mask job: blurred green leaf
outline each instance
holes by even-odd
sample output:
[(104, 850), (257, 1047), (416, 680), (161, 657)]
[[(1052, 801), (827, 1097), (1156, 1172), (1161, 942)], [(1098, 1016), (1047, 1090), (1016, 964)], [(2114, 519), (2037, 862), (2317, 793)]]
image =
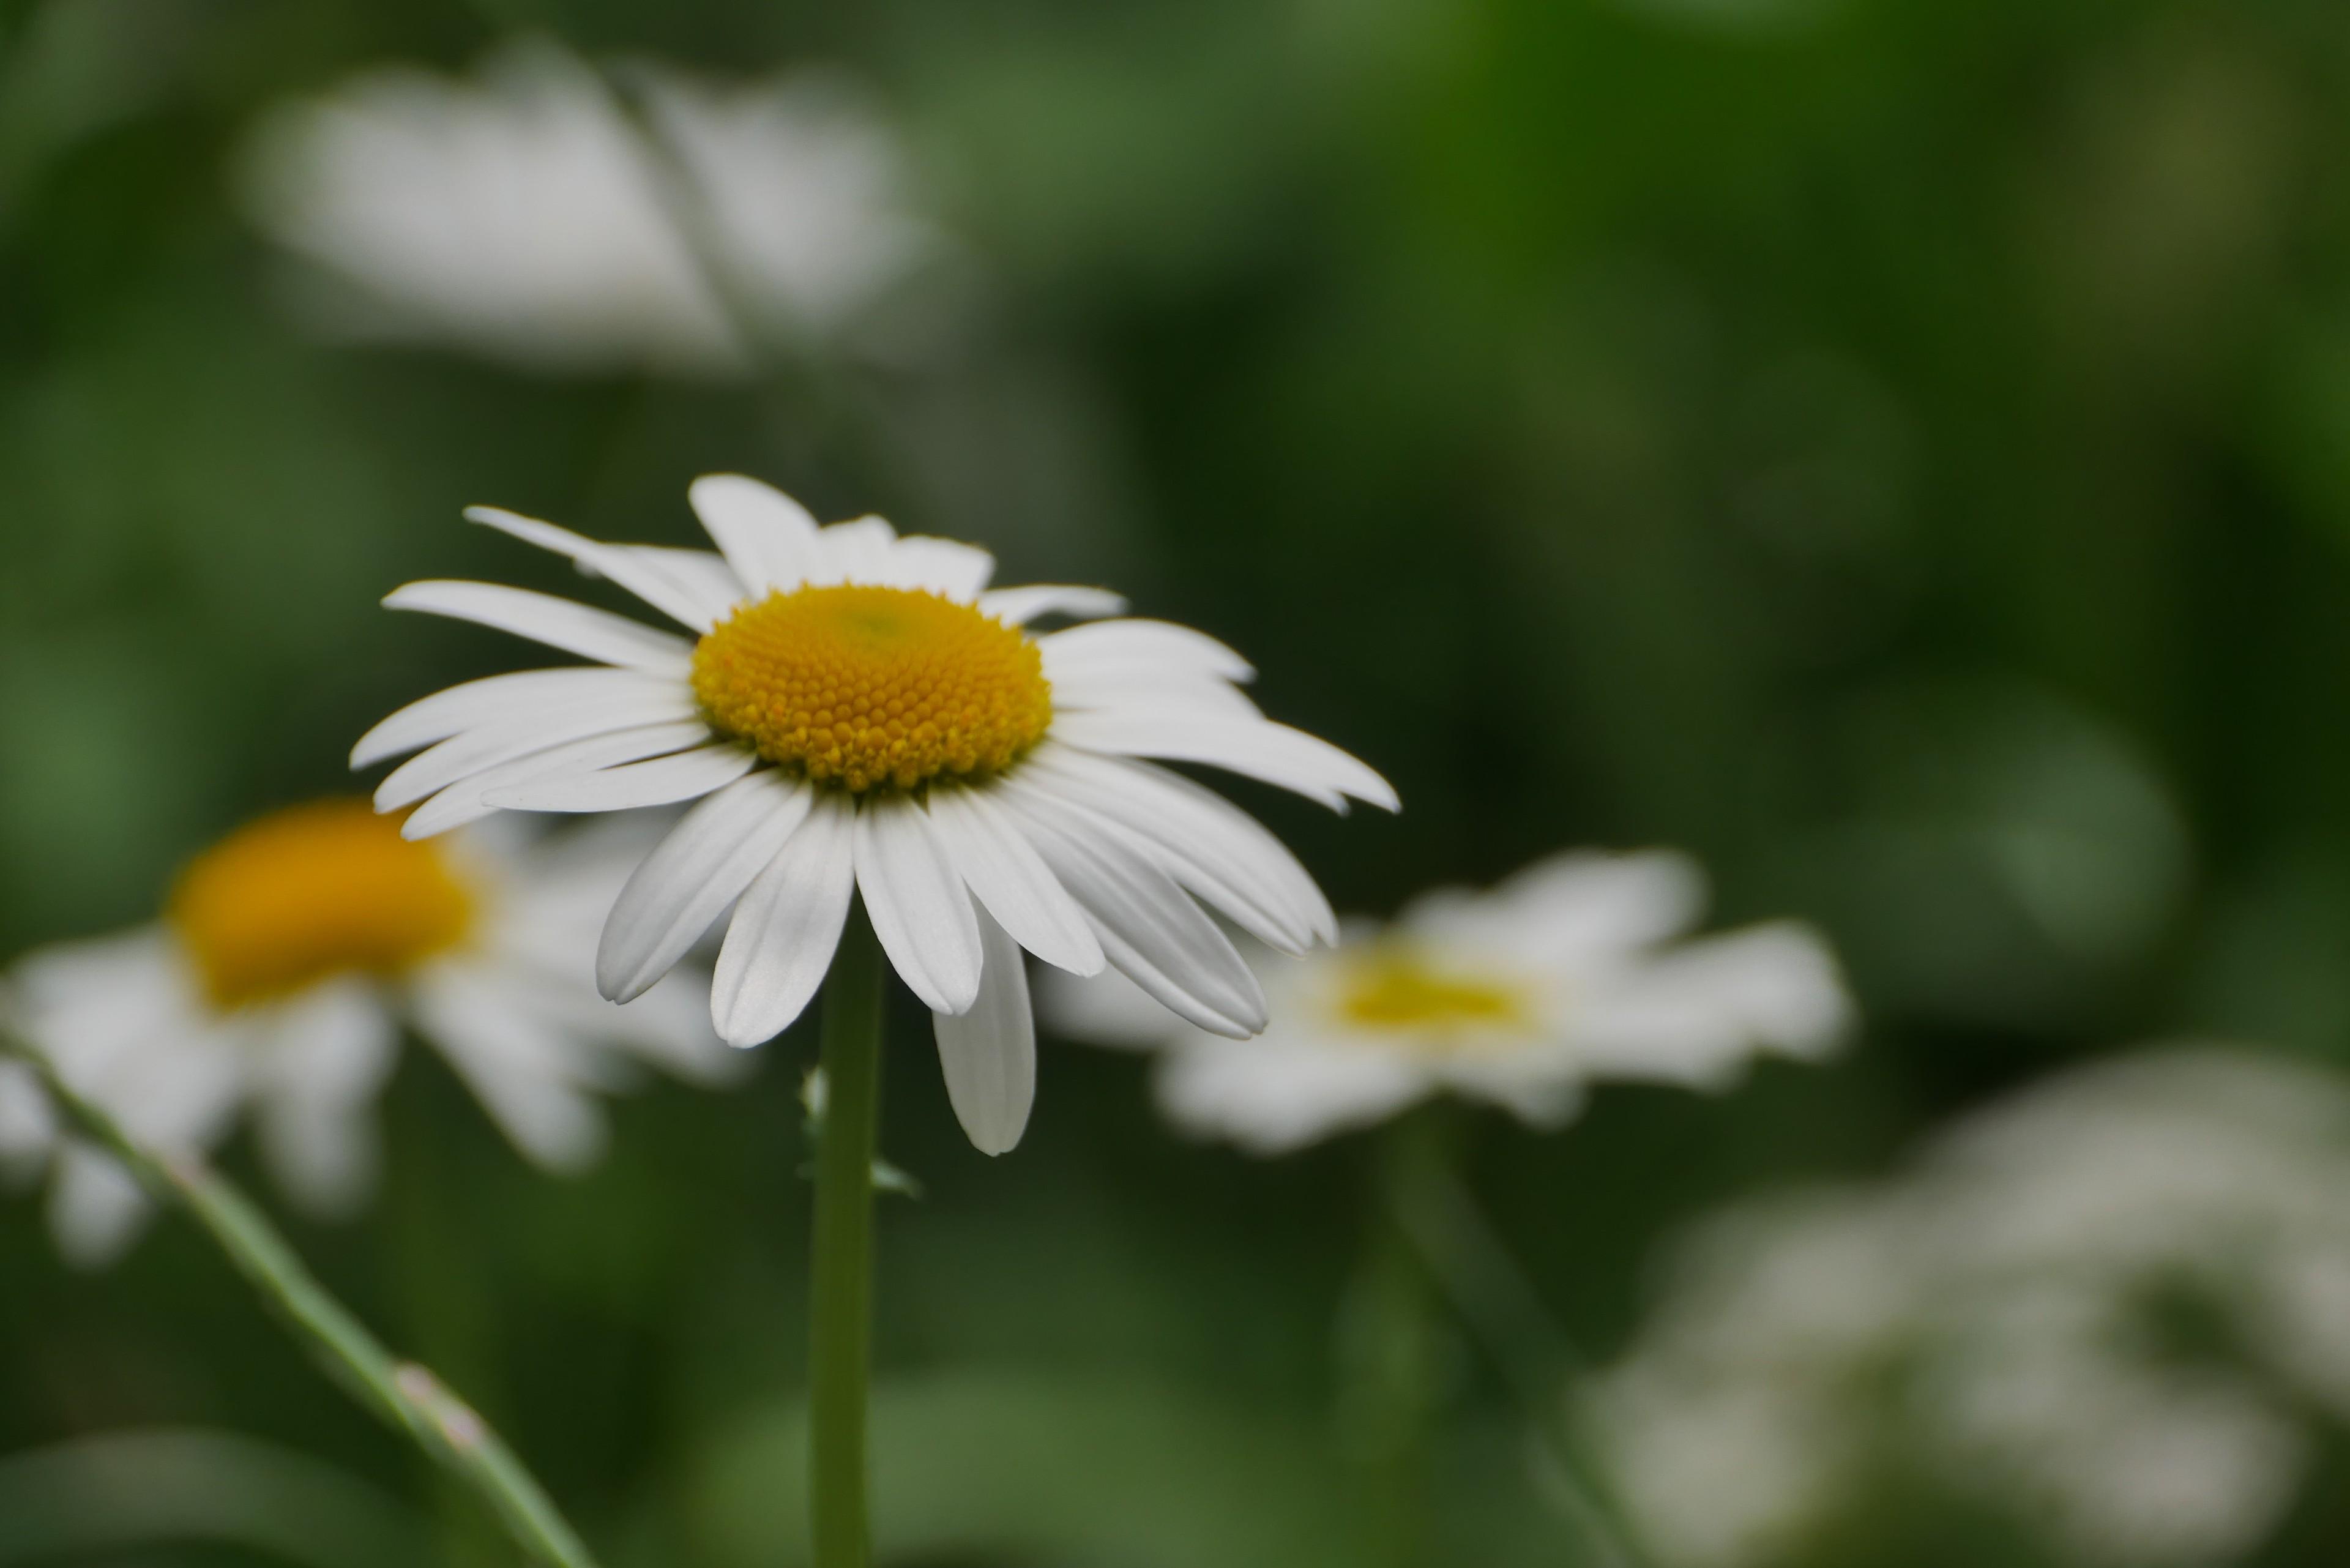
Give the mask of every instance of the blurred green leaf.
[(285, 1448), (223, 1432), (193, 1429), (119, 1432), (0, 1459), (0, 1564), (44, 1563), (182, 1543), (208, 1542), (244, 1547), (300, 1568), (415, 1568), (430, 1560), (422, 1520), (381, 1490), (343, 1470)]
[[(1143, 1382), (962, 1371), (919, 1378), (886, 1377), (876, 1386), (872, 1409), (877, 1553), (883, 1562), (943, 1557), (1097, 1564), (1104, 1568), (1301, 1568), (1360, 1561), (1347, 1480), (1322, 1428)], [(754, 1417), (706, 1452), (689, 1486), (697, 1544), (717, 1568), (806, 1562), (806, 1416), (796, 1403)]]

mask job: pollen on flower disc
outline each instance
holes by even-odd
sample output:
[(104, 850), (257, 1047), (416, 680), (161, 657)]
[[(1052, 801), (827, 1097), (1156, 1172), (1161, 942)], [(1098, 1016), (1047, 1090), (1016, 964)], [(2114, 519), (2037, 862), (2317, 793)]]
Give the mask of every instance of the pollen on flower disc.
[(437, 846), (402, 839), (397, 819), (380, 815), (363, 800), (330, 800), (286, 808), (248, 824), (196, 857), (184, 870), (169, 902), (168, 917), (192, 957), (211, 1001), (224, 1009), (270, 1000), (340, 972), (393, 975), (463, 940), (472, 927), (475, 899)]
[(1347, 1023), (1372, 1032), (1407, 1035), (1426, 1044), (1454, 1046), (1479, 1036), (1519, 1032), (1530, 1023), (1534, 1009), (1523, 988), (1499, 976), (1459, 973), (1440, 967), (1403, 945), (1380, 944), (1353, 962), (1336, 1000), (1337, 1012)]
[(778, 592), (740, 609), (701, 639), (692, 658), (692, 689), (714, 726), (814, 781), (857, 792), (885, 786), (910, 788), (941, 775), (977, 775), (1007, 767), (1042, 738), (1052, 718), (1051, 696), (1037, 645), (1019, 629), (931, 592), (850, 584)]

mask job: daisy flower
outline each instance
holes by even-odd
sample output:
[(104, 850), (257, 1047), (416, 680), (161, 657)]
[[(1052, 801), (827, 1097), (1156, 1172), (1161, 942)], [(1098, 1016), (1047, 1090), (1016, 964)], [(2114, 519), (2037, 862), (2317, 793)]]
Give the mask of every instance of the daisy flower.
[[(721, 1078), (740, 1060), (710, 1035), (692, 992), (680, 983), (627, 1012), (604, 1004), (589, 983), (592, 914), (624, 879), (641, 845), (598, 833), (534, 845), (487, 828), (427, 845), (410, 841), (362, 800), (328, 800), (286, 808), (247, 824), (195, 858), (180, 877), (161, 922), (127, 933), (35, 951), (10, 975), (9, 1023), (74, 1087), (113, 1114), (133, 1138), (164, 1155), (201, 1153), (220, 1140), (249, 1106), (265, 1155), (292, 1198), (323, 1214), (346, 1211), (368, 1197), (378, 1163), (370, 1106), (392, 1069), (403, 1023), (436, 1046), (520, 1149), (546, 1168), (575, 1168), (599, 1152), (604, 1125), (591, 1093), (620, 1083), (629, 1058), (657, 1064), (691, 1079)], [(0, 1162), (53, 1166), (52, 1218), (62, 1245), (77, 1261), (103, 1262), (129, 1241), (146, 1206), (134, 1182), (109, 1157), (61, 1134), (29, 1072), (0, 1066)]]
[(475, 507), (467, 516), (561, 555), (633, 594), (691, 634), (686, 637), (564, 599), (482, 582), (429, 581), (401, 587), (385, 603), (497, 627), (595, 662), (491, 677), (428, 697), (384, 721), (354, 749), (355, 767), (414, 751), (377, 791), (380, 809), (413, 809), (402, 831), (420, 839), (501, 809), (602, 813), (691, 800), (696, 803), (629, 880), (606, 920), (595, 966), (604, 996), (625, 1002), (654, 985), (731, 908), (711, 996), (717, 1033), (738, 1045), (767, 1040), (797, 1018), (824, 980), (856, 896), (895, 971), (931, 1011), (951, 1098), (975, 1147), (997, 1154), (1018, 1142), (1034, 1097), (1034, 1030), (1023, 950), (1077, 975), (1112, 968), (1202, 1031), (1240, 1039), (1263, 1029), (1268, 1010), (1255, 976), (1207, 908), (1274, 948), (1297, 953), (1336, 936), (1329, 905), (1295, 857), (1258, 823), (1198, 784), (1143, 757), (1209, 765), (1274, 784), (1343, 811), (1348, 797), (1396, 808), (1386, 781), (1336, 746), (1266, 719), (1238, 688), (1252, 668), (1222, 643), (1169, 622), (1113, 618), (1041, 635), (1029, 628), (1041, 616), (1117, 617), (1124, 601), (1098, 588), (1053, 585), (989, 589), (993, 557), (961, 542), (899, 535), (877, 516), (822, 527), (780, 491), (739, 475), (698, 479), (689, 499), (719, 553), (607, 545), (504, 511)]
[(1596, 1407), (1624, 1491), (1663, 1562), (1690, 1568), (1747, 1568), (1790, 1561), (1855, 1517), (1885, 1518), (1888, 1482), (1912, 1490), (1906, 1512), (1955, 1501), (2003, 1515), (2037, 1540), (2036, 1558), (2132, 1568), (2170, 1568), (2253, 1560), (2330, 1473), (2325, 1455), (2350, 1429), (2350, 1223), (2338, 1196), (2350, 1185), (2350, 1081), (2332, 1070), (2234, 1048), (2196, 1045), (2124, 1054), (2053, 1076), (1967, 1117), (1903, 1169), (1877, 1182), (1752, 1199), (1704, 1222), (1679, 1247), (1664, 1293), (1627, 1355), (1607, 1375)]
[(316, 100), (278, 109), (256, 133), (245, 162), (246, 204), (262, 229), (349, 288), (333, 324), (356, 335), (452, 343), (530, 369), (566, 371), (645, 369), (694, 377), (741, 374), (753, 358), (730, 315), (740, 307), (789, 339), (820, 339), (850, 325), (937, 245), (934, 233), (905, 205), (900, 152), (889, 127), (847, 83), (817, 74), (739, 86), (713, 84), (674, 70), (644, 68), (643, 109), (661, 144), (652, 146), (594, 68), (554, 45), (535, 40), (506, 47), (467, 82), (410, 67), (370, 70)]
[(1382, 1120), (1419, 1101), (1446, 1092), (1503, 1106), (1534, 1126), (1558, 1126), (1576, 1113), (1589, 1080), (1608, 1076), (1721, 1087), (1758, 1051), (1813, 1059), (1833, 1049), (1852, 1014), (1829, 950), (1808, 928), (1785, 921), (1700, 940), (1680, 940), (1701, 916), (1705, 886), (1696, 865), (1676, 853), (1625, 854), (1569, 853), (1537, 864), (1485, 895), (1451, 888), (1424, 895), (1390, 925), (1350, 923), (1342, 945), (1295, 962), (1266, 955), (1259, 969), (1276, 1023), (1263, 1038), (1241, 1046), (1172, 1018), (1111, 978), (1054, 986), (1046, 997), (1050, 1020), (1061, 1032), (1101, 1044), (1163, 1049), (1158, 1085), (1163, 1108), (1180, 1125), (1269, 1156)]

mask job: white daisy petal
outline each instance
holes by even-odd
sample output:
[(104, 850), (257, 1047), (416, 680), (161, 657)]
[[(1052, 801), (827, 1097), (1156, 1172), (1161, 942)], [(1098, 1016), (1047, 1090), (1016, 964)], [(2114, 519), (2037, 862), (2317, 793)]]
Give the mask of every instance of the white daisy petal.
[(48, 1158), (59, 1132), (55, 1110), (33, 1069), (19, 1062), (0, 1060), (0, 1180), (29, 1179)]
[(959, 603), (970, 603), (977, 597), (994, 571), (993, 556), (972, 545), (941, 538), (918, 535), (899, 538), (887, 551), (875, 580), (890, 586), (927, 590)]
[(722, 473), (699, 477), (689, 488), (689, 500), (699, 519), (738, 576), (752, 589), (762, 592), (793, 589), (813, 576), (820, 559), (816, 523), (805, 507), (779, 490), (742, 474)]
[(1490, 905), (1493, 920), (1515, 929), (1533, 950), (1560, 960), (1626, 954), (1666, 941), (1691, 929), (1703, 914), (1708, 896), (1705, 874), (1693, 859), (1676, 851), (1658, 850), (1622, 854), (1575, 853), (1553, 857), (1520, 872), (1494, 890)]
[(879, 581), (891, 546), (898, 540), (895, 529), (885, 520), (874, 515), (825, 526), (819, 532), (821, 571), (811, 575), (810, 581), (827, 584)]
[(605, 545), (544, 521), (525, 517), (501, 508), (477, 505), (464, 509), (465, 518), (570, 558), (584, 570), (609, 580), (700, 634), (709, 631), (712, 621), (692, 593), (684, 592), (668, 572), (656, 569), (624, 547)]
[(387, 775), (380, 784), (373, 798), (380, 812), (398, 809), (492, 766), (553, 747), (620, 731), (701, 722), (689, 692), (672, 688), (605, 696), (540, 707), (536, 711), (462, 732), (416, 754)]
[(612, 668), (569, 667), (501, 674), (448, 688), (399, 710), (369, 731), (352, 749), (349, 765), (356, 770), (476, 728), (527, 720), (551, 708), (611, 700), (623, 701), (658, 691), (678, 693), (690, 702), (691, 688), (671, 677)]
[(749, 589), (723, 556), (707, 550), (651, 545), (617, 546), (649, 570), (666, 576), (678, 593), (694, 604), (704, 619), (712, 624), (729, 616), (743, 604), (763, 596)]
[[(500, 978), (520, 1005), (539, 1012), (585, 1041), (650, 1064), (686, 1082), (715, 1088), (740, 1081), (750, 1063), (743, 1053), (728, 1048), (712, 1027), (709, 996), (702, 977), (677, 969), (625, 1006), (606, 1002), (588, 985), (576, 984), (568, 965), (559, 970), (538, 970), (526, 974), (500, 971)], [(582, 959), (592, 956), (593, 932), (577, 951)]]
[(596, 971), (598, 990), (609, 1000), (624, 1002), (641, 993), (675, 965), (782, 847), (810, 810), (814, 792), (775, 770), (762, 770), (720, 789), (693, 806), (631, 876), (612, 907), (598, 945)]
[(1401, 805), (1391, 785), (1368, 766), (1327, 742), (1286, 725), (1204, 714), (1131, 714), (1117, 710), (1055, 714), (1051, 733), (1065, 743), (1097, 752), (1196, 763), (1219, 767), (1308, 796), (1344, 813), (1346, 794), (1394, 812)]
[(398, 1037), (390, 1018), (368, 984), (348, 980), (325, 985), (280, 1005), (268, 1026), (269, 1040), (256, 1056), (255, 1070), (262, 1147), (286, 1192), (311, 1212), (330, 1217), (348, 1214), (369, 1195), (376, 1182), (379, 1147), (370, 1106), (392, 1070)]
[(158, 1030), (182, 1011), (188, 998), (189, 977), (169, 931), (159, 924), (112, 936), (69, 942), (34, 950), (17, 962), (10, 972), (12, 1012), (73, 1084), (81, 1085), (80, 1072), (92, 1055), (106, 1055)]
[(1585, 1106), (1590, 1063), (1561, 1064), (1540, 1061), (1541, 1053), (1499, 1053), (1481, 1058), (1476, 1053), (1461, 1053), (1457, 1059), (1443, 1064), (1441, 1077), (1455, 1092), (1500, 1106), (1531, 1127), (1552, 1130), (1571, 1122)]
[(114, 937), (71, 943), (29, 954), (15, 970), (14, 1022), (76, 1092), (105, 1107), (137, 1141), (165, 1154), (199, 1154), (226, 1133), (238, 1107), (256, 1051), (250, 1032), (217, 1016), (199, 992), (197, 981), (172, 929), (160, 924)]
[(531, 781), (484, 793), (485, 803), (503, 809), (572, 813), (619, 811), (699, 798), (744, 775), (759, 763), (755, 751), (729, 740), (639, 763)]
[(678, 723), (640, 727), (546, 748), (486, 769), (446, 787), (416, 807), (402, 824), (402, 836), (420, 841), (494, 815), (500, 808), (488, 803), (486, 796), (509, 786), (577, 771), (592, 771), (681, 752), (708, 739), (709, 730), (699, 719)]
[(681, 638), (610, 613), (556, 597), (494, 584), (443, 579), (409, 583), (384, 598), (385, 607), (438, 615), (491, 627), (608, 664), (684, 678), (691, 670), (691, 645)]
[(1049, 969), (1038, 977), (1037, 1001), (1045, 1027), (1051, 1032), (1099, 1045), (1133, 1050), (1156, 1050), (1196, 1034), (1191, 1024), (1162, 1006), (1119, 971), (1106, 968), (1101, 974), (1082, 978)]
[(299, 1208), (317, 1217), (339, 1220), (356, 1212), (374, 1191), (380, 1165), (380, 1139), (371, 1108), (367, 1104), (264, 1099), (257, 1107), (256, 1126), (262, 1151), (279, 1185)]
[(1012, 785), (1031, 790), (1040, 798), (1061, 798), (1105, 817), (1136, 838), (1180, 882), (1268, 945), (1295, 956), (1318, 941), (1336, 943), (1337, 919), (1313, 877), (1278, 839), (1237, 807), (1201, 786), (1150, 763), (1092, 754), (1049, 743), (1037, 749)]
[(1690, 942), (1649, 959), (1592, 1000), (1584, 1025), (1586, 1053), (1596, 1067), (1617, 1075), (1718, 1087), (1733, 1079), (1759, 1049), (1808, 1060), (1829, 1054), (1851, 1023), (1851, 1007), (1830, 951), (1814, 932), (1792, 921)]
[(854, 832), (857, 880), (877, 937), (899, 975), (933, 1012), (960, 1013), (972, 1006), (980, 988), (983, 962), (978, 927), (961, 877), (926, 814), (905, 795), (868, 796), (858, 805)]
[(845, 796), (830, 792), (816, 795), (806, 819), (743, 892), (729, 925), (713, 975), (711, 996), (712, 1019), (721, 1037), (733, 1045), (754, 1045), (781, 1033), (796, 1020), (817, 992), (829, 970), (856, 886), (853, 844), (855, 808)]
[(110, 1157), (79, 1141), (71, 1141), (62, 1150), (51, 1182), (48, 1210), (53, 1233), (66, 1260), (76, 1267), (94, 1270), (117, 1260), (126, 1251), (151, 1214), (151, 1203), (133, 1177)]
[(1188, 627), (1152, 619), (1113, 619), (1064, 629), (1038, 639), (1048, 680), (1088, 665), (1128, 664), (1188, 670), (1228, 680), (1243, 682), (1253, 680), (1256, 671), (1247, 660), (1222, 642)]
[(577, 1043), (463, 972), (444, 970), (416, 986), (413, 1002), (420, 1032), (437, 1047), (516, 1147), (536, 1163), (556, 1171), (577, 1170), (598, 1158), (606, 1137), (602, 1112), (572, 1075)]
[(1002, 1155), (1018, 1145), (1029, 1119), (1035, 1091), (1035, 1034), (1022, 947), (983, 909), (977, 912), (984, 957), (983, 981), (976, 1003), (962, 1015), (933, 1014), (934, 1033), (951, 1103), (972, 1146), (984, 1155)]
[(1284, 1155), (1334, 1134), (1378, 1123), (1426, 1096), (1430, 1082), (1409, 1063), (1378, 1052), (1194, 1038), (1165, 1056), (1156, 1081), (1159, 1100), (1171, 1120), (1196, 1131), (1229, 1139), (1253, 1153), (1264, 1156)]
[(1188, 670), (1104, 662), (1065, 670), (1052, 684), (1052, 701), (1056, 712), (1097, 709), (1119, 710), (1131, 717), (1198, 716), (1262, 722), (1265, 717), (1248, 694), (1222, 679)]
[(1059, 968), (1085, 976), (1099, 972), (1107, 961), (1083, 909), (1058, 881), (1013, 819), (977, 786), (932, 786), (928, 802), (931, 821), (953, 864), (981, 905), (1025, 949)]
[(1129, 604), (1123, 596), (1104, 588), (1073, 585), (1031, 585), (981, 593), (976, 605), (985, 614), (1007, 625), (1023, 626), (1045, 615), (1062, 615), (1077, 620), (1123, 615)]
[(1087, 912), (1109, 963), (1170, 1010), (1211, 1033), (1243, 1039), (1262, 1031), (1268, 1018), (1264, 997), (1255, 977), (1227, 938), (1171, 878), (1118, 837), (1089, 830), (1079, 817), (1046, 815), (1020, 797), (1007, 797), (1048, 867)]

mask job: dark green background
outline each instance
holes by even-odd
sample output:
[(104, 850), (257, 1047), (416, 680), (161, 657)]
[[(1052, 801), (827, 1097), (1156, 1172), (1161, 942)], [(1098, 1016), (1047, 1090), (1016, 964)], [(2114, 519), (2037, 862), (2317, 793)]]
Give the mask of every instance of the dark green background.
[[(2337, 0), (1131, 0), (1118, 5), (903, 0), (865, 6), (57, 0), (0, 5), (0, 953), (146, 919), (182, 857), (256, 808), (339, 788), (349, 740), (403, 700), (524, 659), (518, 644), (373, 609), (402, 579), (471, 575), (565, 587), (557, 566), (456, 518), (492, 501), (608, 537), (691, 543), (684, 482), (711, 468), (759, 472), (837, 516), (864, 510), (995, 547), (1007, 581), (1099, 578), (1248, 652), (1268, 710), (1358, 752), (1399, 786), (1406, 813), (1341, 820), (1236, 785), (1347, 908), (1382, 913), (1433, 881), (1484, 881), (1566, 845), (1682, 845), (1714, 868), (1723, 919), (1805, 914), (1837, 940), (1869, 1024), (1831, 1069), (1768, 1068), (1725, 1099), (1610, 1088), (1561, 1137), (1474, 1117), (1473, 1179), (1565, 1323), (1604, 1358), (1637, 1323), (1645, 1260), (1683, 1218), (1783, 1179), (1880, 1169), (1940, 1116), (2069, 1061), (2152, 1037), (2214, 1032), (2338, 1061), (2350, 1046), (2350, 16)], [(278, 307), (279, 257), (239, 217), (228, 170), (259, 111), (387, 59), (460, 68), (519, 28), (605, 57), (653, 53), (725, 77), (820, 59), (852, 67), (901, 121), (929, 201), (981, 278), (951, 352), (913, 369), (800, 368), (750, 388), (527, 377), (437, 351), (318, 348)], [(1048, 1043), (1028, 1143), (991, 1163), (961, 1140), (910, 1003), (896, 1020), (885, 1147), (929, 1192), (885, 1206), (879, 1355), (917, 1459), (968, 1428), (1004, 1475), (909, 1462), (883, 1508), (991, 1544), (907, 1557), (934, 1563), (1357, 1562), (1328, 1456), (1335, 1312), (1363, 1242), (1360, 1139), (1266, 1165), (1164, 1135), (1136, 1061)], [(612, 1157), (569, 1183), (529, 1172), (432, 1058), (411, 1054), (390, 1098), (389, 1189), (364, 1224), (296, 1233), (336, 1287), (480, 1399), (619, 1564), (761, 1563), (790, 1507), (767, 1432), (801, 1385), (806, 1196), (794, 1096), (810, 1043), (795, 1032), (737, 1095), (661, 1088), (620, 1104)], [(497, 1554), (394, 1445), (306, 1369), (197, 1241), (169, 1223), (108, 1275), (61, 1271), (30, 1199), (0, 1204), (0, 1452), (128, 1426), (215, 1424), (311, 1450), (440, 1512), (441, 1552)], [(1523, 1480), (1500, 1391), (1464, 1357), (1437, 1468), (1446, 1562), (1552, 1563), (1568, 1549)], [(1996, 1537), (1919, 1528), (1905, 1561), (2033, 1561)], [(2273, 1561), (2334, 1562), (2342, 1542), (2310, 1524)], [(200, 1547), (121, 1563), (262, 1562)]]

